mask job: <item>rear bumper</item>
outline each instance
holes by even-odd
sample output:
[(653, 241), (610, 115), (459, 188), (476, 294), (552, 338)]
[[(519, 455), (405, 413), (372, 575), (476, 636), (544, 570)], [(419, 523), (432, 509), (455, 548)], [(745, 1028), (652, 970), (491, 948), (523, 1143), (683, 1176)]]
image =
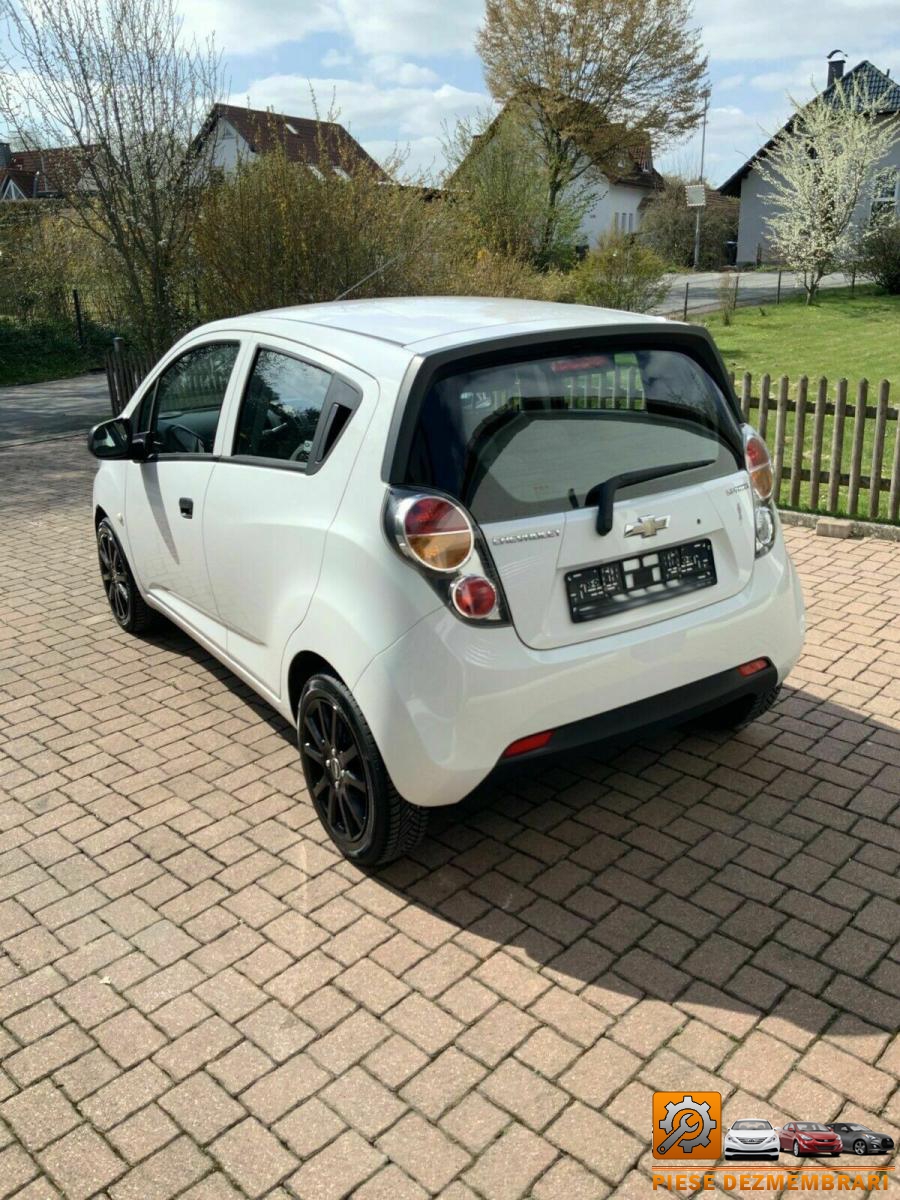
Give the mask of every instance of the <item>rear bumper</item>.
[(734, 702), (753, 700), (773, 690), (778, 685), (778, 672), (772, 664), (749, 677), (742, 676), (736, 667), (647, 698), (554, 729), (550, 740), (543, 746), (500, 761), (511, 766), (535, 758), (613, 741), (638, 731), (658, 730), (682, 723)]
[[(782, 543), (757, 563), (750, 584), (739, 594), (714, 605), (622, 633), (551, 650), (535, 650), (524, 645), (511, 627), (491, 628), (465, 624), (444, 609), (431, 613), (373, 660), (352, 687), (370, 726), (396, 788), (411, 802), (428, 807), (458, 802), (493, 771), (507, 746), (518, 739), (549, 728), (561, 733), (552, 749), (623, 735), (643, 726), (683, 719), (726, 702), (735, 694), (734, 665), (762, 656), (773, 664), (765, 682), (768, 688), (783, 680), (801, 652), (804, 630), (803, 601), (796, 575)], [(763, 681), (750, 676), (747, 688), (761, 688)]]

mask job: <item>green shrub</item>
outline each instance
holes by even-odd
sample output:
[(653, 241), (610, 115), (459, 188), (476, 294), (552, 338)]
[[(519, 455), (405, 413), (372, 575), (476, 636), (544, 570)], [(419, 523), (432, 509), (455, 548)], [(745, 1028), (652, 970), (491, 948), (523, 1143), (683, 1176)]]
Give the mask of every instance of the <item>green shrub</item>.
[(603, 236), (594, 250), (571, 273), (573, 298), (579, 303), (643, 313), (649, 311), (662, 301), (668, 290), (664, 280), (665, 264), (657, 254), (627, 234), (611, 232)]
[(858, 264), (860, 272), (871, 277), (877, 285), (889, 294), (900, 294), (900, 219), (877, 221), (863, 236), (858, 257)]

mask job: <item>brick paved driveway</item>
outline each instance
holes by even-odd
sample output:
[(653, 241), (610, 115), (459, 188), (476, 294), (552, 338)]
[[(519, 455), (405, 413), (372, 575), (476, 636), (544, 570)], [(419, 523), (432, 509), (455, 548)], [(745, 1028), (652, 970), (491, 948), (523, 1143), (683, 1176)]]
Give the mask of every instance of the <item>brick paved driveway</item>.
[(811, 604), (808, 649), (776, 714), (731, 741), (682, 735), (653, 738), (602, 761), (585, 758), (492, 788), (442, 818), (418, 855), (371, 879), (334, 856), (303, 795), (290, 734), (239, 682), (177, 632), (143, 643), (118, 632), (107, 614), (95, 569), (88, 504), (91, 467), (80, 441), (0, 452), (0, 1196), (151, 1200), (244, 1197), (533, 1197), (539, 1200), (648, 1196), (650, 1091), (709, 1087), (726, 1094), (726, 1116), (853, 1117), (895, 1133), (900, 1121), (900, 669), (900, 547), (876, 541), (834, 542), (794, 529), (788, 535)]

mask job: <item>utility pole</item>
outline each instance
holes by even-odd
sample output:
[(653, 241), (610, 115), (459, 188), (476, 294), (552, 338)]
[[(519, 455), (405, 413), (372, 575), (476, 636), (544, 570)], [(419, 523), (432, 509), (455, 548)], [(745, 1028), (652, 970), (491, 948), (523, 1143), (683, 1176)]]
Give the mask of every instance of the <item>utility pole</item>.
[[(705, 189), (704, 178), (705, 150), (707, 119), (710, 95), (710, 89), (706, 88), (703, 93), (704, 103), (702, 126), (701, 151), (699, 182)], [(695, 270), (699, 268), (700, 252), (701, 218), (703, 206), (698, 206), (696, 211), (695, 224), (694, 249), (693, 265)]]

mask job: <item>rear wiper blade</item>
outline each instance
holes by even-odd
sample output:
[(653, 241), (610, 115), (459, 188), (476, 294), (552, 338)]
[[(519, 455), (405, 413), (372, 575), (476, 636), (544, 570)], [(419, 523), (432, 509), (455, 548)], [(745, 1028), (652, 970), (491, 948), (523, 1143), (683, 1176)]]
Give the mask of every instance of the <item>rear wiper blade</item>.
[(670, 465), (627, 472), (612, 477), (590, 489), (585, 498), (584, 508), (596, 503), (598, 505), (596, 529), (601, 536), (608, 534), (613, 526), (613, 509), (616, 491), (622, 487), (650, 481), (671, 475), (714, 465), (716, 460), (704, 460)]

